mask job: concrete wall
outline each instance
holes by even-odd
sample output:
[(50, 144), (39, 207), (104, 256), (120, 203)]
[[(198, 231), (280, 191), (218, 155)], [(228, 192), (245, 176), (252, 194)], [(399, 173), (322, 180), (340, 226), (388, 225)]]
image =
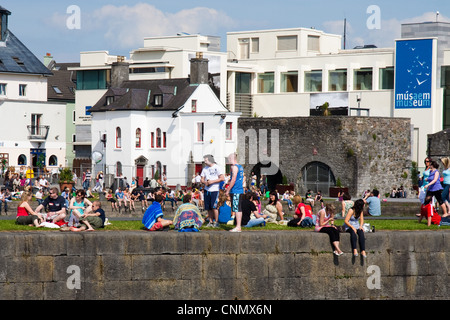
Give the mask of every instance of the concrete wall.
[(450, 231), (379, 232), (366, 234), (368, 259), (352, 259), (348, 234), (342, 234), (341, 241), (345, 254), (337, 258), (332, 254), (328, 235), (298, 229), (293, 231), (249, 231), (236, 234), (223, 231), (203, 231), (196, 233), (129, 231), (106, 231), (78, 233), (64, 233), (57, 231), (0, 232), (0, 299), (87, 299), (142, 300), (146, 299), (185, 300), (240, 299), (264, 300), (315, 299), (449, 299)]

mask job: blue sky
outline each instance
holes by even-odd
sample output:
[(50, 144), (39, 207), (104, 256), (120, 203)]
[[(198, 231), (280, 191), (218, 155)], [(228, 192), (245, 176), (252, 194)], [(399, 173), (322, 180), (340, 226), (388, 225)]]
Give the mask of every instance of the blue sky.
[[(226, 33), (232, 31), (304, 27), (311, 27), (333, 33), (343, 34), (343, 19), (347, 18), (347, 48), (365, 44), (374, 44), (380, 47), (393, 47), (395, 38), (400, 37), (400, 23), (431, 21), (436, 19), (436, 11), (439, 11), (439, 21), (450, 22), (450, 2), (445, 0), (373, 0), (369, 1), (361, 0), (277, 0), (229, 0), (225, 1), (177, 0), (136, 1), (102, 0), (43, 0), (39, 1), (3, 0), (0, 5), (12, 12), (9, 22), (9, 28), (37, 57), (43, 57), (47, 52), (52, 54), (57, 62), (78, 62), (80, 51), (108, 50), (111, 54), (129, 56), (129, 51), (143, 46), (143, 37), (173, 35), (180, 31), (195, 34), (221, 36), (222, 51), (226, 51)], [(73, 11), (66, 12), (71, 5), (76, 5), (80, 10), (79, 18), (80, 28), (68, 28), (67, 21), (74, 17)], [(379, 28), (369, 29), (366, 21), (373, 22), (374, 12), (366, 12), (372, 4), (379, 8)]]

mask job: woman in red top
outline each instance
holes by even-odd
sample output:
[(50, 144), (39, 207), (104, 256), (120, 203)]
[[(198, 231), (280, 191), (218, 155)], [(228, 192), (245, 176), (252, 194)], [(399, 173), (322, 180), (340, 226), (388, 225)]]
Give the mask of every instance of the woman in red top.
[(28, 202), (32, 199), (32, 194), (27, 191), (23, 191), (21, 198), (21, 202), (17, 209), (16, 224), (33, 226), (37, 227), (41, 227), (40, 223), (41, 224), (44, 220), (40, 213), (36, 213), (31, 207)]

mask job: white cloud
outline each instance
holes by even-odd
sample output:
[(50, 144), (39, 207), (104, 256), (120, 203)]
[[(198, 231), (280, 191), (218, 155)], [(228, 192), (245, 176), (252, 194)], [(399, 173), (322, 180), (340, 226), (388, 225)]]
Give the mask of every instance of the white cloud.
[[(380, 48), (389, 47), (394, 47), (395, 43), (395, 39), (399, 39), (401, 36), (401, 25), (405, 23), (411, 23), (436, 21), (436, 12), (426, 12), (420, 16), (399, 20), (395, 18), (383, 20), (382, 18), (380, 29), (373, 29), (369, 30), (365, 24), (362, 28), (354, 28), (348, 19), (347, 22), (347, 31), (346, 35), (347, 39), (347, 43), (346, 48), (348, 49), (358, 45), (373, 44)], [(336, 20), (334, 21), (327, 21), (323, 23), (324, 31), (343, 35), (344, 25), (343, 20)], [(450, 18), (449, 18), (441, 14), (437, 17), (439, 22), (450, 22)]]
[(115, 46), (125, 48), (133, 48), (141, 46), (145, 37), (158, 36), (166, 36), (175, 35), (180, 32), (184, 32), (194, 34), (198, 33), (206, 35), (213, 35), (222, 28), (228, 28), (235, 24), (232, 19), (222, 12), (210, 8), (200, 7), (182, 10), (175, 13), (165, 13), (150, 4), (140, 3), (133, 6), (118, 6), (108, 5), (101, 8), (92, 13), (87, 28), (103, 30), (104, 37)]

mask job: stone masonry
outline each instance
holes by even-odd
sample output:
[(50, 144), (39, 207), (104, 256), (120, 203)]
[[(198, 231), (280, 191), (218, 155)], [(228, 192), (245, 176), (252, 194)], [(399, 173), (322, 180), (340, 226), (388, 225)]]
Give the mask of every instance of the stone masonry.
[[(249, 162), (251, 156), (259, 146), (259, 154), (269, 156), (273, 149), (278, 147), (279, 155), (279, 168), (283, 176), (287, 177), (288, 183), (294, 183), (296, 191), (303, 195), (306, 191), (302, 179), (302, 168), (312, 162), (320, 162), (328, 166), (333, 173), (335, 178), (340, 180), (343, 187), (348, 187), (352, 197), (360, 196), (364, 190), (377, 188), (382, 195), (390, 191), (393, 186), (399, 187), (403, 185), (408, 191), (411, 187), (411, 126), (410, 119), (404, 118), (327, 116), (315, 117), (253, 118), (240, 118), (238, 124), (242, 139), (238, 142), (238, 152), (244, 153), (245, 159), (244, 167), (247, 177), (251, 174), (252, 169), (258, 161)], [(279, 142), (277, 146), (272, 146), (270, 137), (274, 129), (279, 129)], [(253, 142), (252, 133), (257, 135), (257, 144)], [(268, 141), (266, 149), (260, 141)], [(262, 134), (266, 128), (268, 139)], [(265, 149), (261, 151), (261, 144)]]

